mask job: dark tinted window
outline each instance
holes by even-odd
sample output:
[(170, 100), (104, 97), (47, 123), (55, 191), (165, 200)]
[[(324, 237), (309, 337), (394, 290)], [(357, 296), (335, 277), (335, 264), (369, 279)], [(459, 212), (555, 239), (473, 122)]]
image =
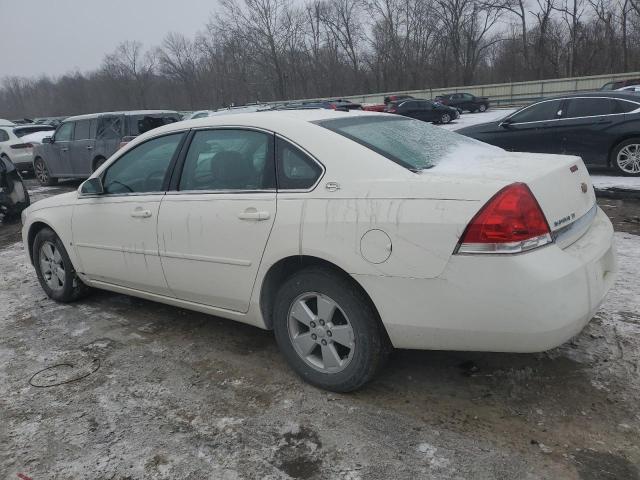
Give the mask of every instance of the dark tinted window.
[(557, 118), (557, 113), (560, 109), (561, 100), (554, 100), (552, 101), (546, 101), (529, 107), (522, 110), (511, 117), (512, 123), (517, 123), (550, 120)]
[(630, 112), (639, 108), (640, 108), (640, 105), (636, 103), (628, 101), (622, 100), (616, 100), (616, 113), (625, 113)]
[(566, 118), (585, 117), (589, 116), (604, 115), (614, 113), (615, 102), (611, 99), (605, 98), (572, 98), (574, 99), (569, 99), (563, 117)]
[(275, 187), (274, 183), (275, 171), (273, 163), (273, 136), (262, 132), (246, 130), (222, 129), (218, 130), (205, 130), (196, 132), (189, 147), (179, 185), (179, 190), (261, 190)]
[(2, 129), (0, 129), (0, 142), (3, 142), (8, 141), (10, 137), (6, 131)]
[(76, 122), (74, 138), (76, 140), (82, 140), (91, 138), (90, 133), (90, 120), (84, 120)]
[(418, 102), (412, 101), (407, 101), (403, 102), (398, 106), (404, 110), (409, 110), (418, 108)]
[(55, 134), (55, 142), (67, 141), (71, 140), (74, 127), (74, 122), (69, 122), (61, 125), (58, 129)]
[(97, 138), (104, 139), (119, 139), (123, 136), (122, 133), (122, 117), (101, 117), (99, 120), (97, 130)]
[(104, 175), (103, 180), (105, 193), (117, 194), (122, 193), (139, 193), (160, 191), (170, 163), (183, 135), (181, 132), (156, 138), (141, 144), (126, 153), (110, 166)]
[(129, 135), (136, 136), (161, 126), (179, 121), (177, 115), (131, 115), (133, 116), (128, 116), (129, 128), (128, 127)]
[(322, 168), (311, 158), (298, 148), (282, 139), (278, 138), (276, 142), (276, 151), (278, 182), (278, 190), (291, 189), (307, 189), (313, 186), (322, 173)]
[(22, 137), (36, 132), (45, 131), (50, 131), (53, 133), (54, 127), (42, 125), (44, 126), (38, 126), (34, 127), (34, 126), (14, 128), (13, 133), (18, 137)]

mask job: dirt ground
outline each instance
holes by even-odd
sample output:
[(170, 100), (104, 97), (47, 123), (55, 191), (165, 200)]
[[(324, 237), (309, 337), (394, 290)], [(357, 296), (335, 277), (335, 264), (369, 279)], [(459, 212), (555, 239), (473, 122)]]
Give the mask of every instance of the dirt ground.
[[(45, 479), (348, 479), (640, 479), (640, 201), (601, 199), (600, 204), (614, 220), (620, 263), (619, 281), (594, 319), (577, 338), (557, 349), (539, 354), (396, 351), (380, 377), (358, 393), (343, 395), (324, 392), (299, 381), (279, 355), (272, 333), (221, 319), (111, 293), (97, 292), (87, 299), (71, 305), (56, 304), (44, 295), (19, 243), (19, 222), (0, 226), (0, 478)], [(76, 182), (45, 190), (29, 182), (35, 199), (76, 188)]]

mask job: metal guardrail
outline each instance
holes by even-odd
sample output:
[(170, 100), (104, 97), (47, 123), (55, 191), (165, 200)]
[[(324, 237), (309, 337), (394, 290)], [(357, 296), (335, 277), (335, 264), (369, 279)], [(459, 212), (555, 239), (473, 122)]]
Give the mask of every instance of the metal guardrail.
[[(580, 92), (597, 90), (607, 82), (635, 78), (640, 78), (640, 72), (628, 72), (624, 73), (541, 80), (521, 82), (465, 86), (429, 89), (402, 91), (347, 96), (339, 97), (360, 103), (382, 103), (385, 96), (393, 94), (406, 94), (421, 98), (432, 98), (440, 94), (462, 92), (470, 93), (477, 96), (488, 96), (494, 106), (514, 106), (526, 104), (546, 97)], [(316, 99), (305, 99), (305, 101), (320, 100)], [(281, 102), (269, 102), (273, 103), (283, 103)]]

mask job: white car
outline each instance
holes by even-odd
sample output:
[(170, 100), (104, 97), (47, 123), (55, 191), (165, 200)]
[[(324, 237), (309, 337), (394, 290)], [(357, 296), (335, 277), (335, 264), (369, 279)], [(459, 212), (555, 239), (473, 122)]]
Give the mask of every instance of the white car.
[(580, 332), (594, 314), (617, 276), (612, 224), (597, 206), (589, 175), (579, 157), (511, 153), (413, 119), (380, 113), (303, 110), (211, 117), (163, 126), (140, 136), (115, 154), (75, 191), (36, 202), (23, 215), (23, 240), (44, 291), (54, 300), (66, 302), (81, 298), (89, 286), (133, 295), (274, 330), (277, 343), (294, 370), (310, 383), (335, 391), (355, 390), (374, 376), (391, 345), (396, 348), (533, 352), (553, 348)]
[(10, 160), (16, 167), (20, 171), (26, 170), (33, 171), (33, 146), (41, 143), (43, 136), (51, 136), (55, 128), (48, 125), (0, 125), (0, 156), (4, 157)]
[(631, 86), (627, 86), (617, 89), (617, 91), (622, 91), (632, 93), (640, 93), (640, 85), (629, 85)]

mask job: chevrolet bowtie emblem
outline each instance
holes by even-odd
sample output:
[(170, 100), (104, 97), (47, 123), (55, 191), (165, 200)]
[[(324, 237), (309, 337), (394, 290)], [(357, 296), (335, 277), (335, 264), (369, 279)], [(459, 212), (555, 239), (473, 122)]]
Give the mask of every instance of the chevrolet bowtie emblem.
[(587, 193), (588, 189), (588, 185), (586, 183), (582, 182), (581, 185), (581, 189), (583, 193)]

